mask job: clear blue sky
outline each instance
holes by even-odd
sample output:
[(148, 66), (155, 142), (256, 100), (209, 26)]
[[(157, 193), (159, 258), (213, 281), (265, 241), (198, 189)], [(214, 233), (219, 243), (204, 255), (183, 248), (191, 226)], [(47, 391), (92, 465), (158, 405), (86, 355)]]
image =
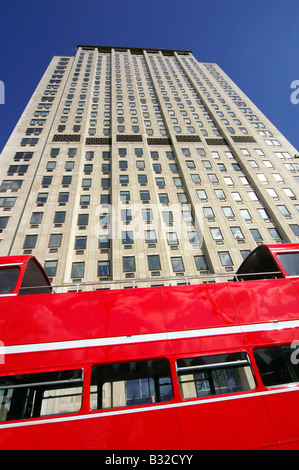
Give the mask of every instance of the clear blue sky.
[(200, 0), (152, 0), (148, 2), (140, 0), (83, 0), (52, 0), (48, 2), (40, 0), (12, 0), (2, 3), (0, 13), (0, 79), (5, 85), (5, 104), (0, 104), (0, 152), (5, 144), (53, 55), (75, 55), (77, 44), (102, 45), (132, 47), (182, 49), (192, 50), (198, 61), (217, 62), (225, 71), (299, 151), (299, 106), (291, 103), (291, 82), (299, 79), (299, 0), (225, 0), (204, 1)]

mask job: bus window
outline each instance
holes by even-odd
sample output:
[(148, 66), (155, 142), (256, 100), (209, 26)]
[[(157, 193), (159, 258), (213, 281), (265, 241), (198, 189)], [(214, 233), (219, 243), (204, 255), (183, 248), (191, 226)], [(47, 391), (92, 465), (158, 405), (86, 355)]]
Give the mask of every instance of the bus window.
[(186, 399), (216, 395), (241, 392), (251, 390), (255, 388), (255, 383), (248, 356), (244, 351), (240, 353), (236, 353), (186, 358), (178, 359), (176, 364), (178, 380), (182, 397)]
[(297, 382), (299, 382), (299, 370), (298, 361), (295, 353), (295, 358), (294, 355), (295, 349), (290, 346), (292, 345), (283, 345), (274, 347), (258, 348), (253, 351), (256, 362), (264, 385), (268, 387)]
[(6, 294), (10, 293), (14, 290), (19, 275), (20, 269), (19, 267), (6, 267), (4, 268), (0, 268), (0, 294)]
[(121, 407), (135, 406), (170, 401), (172, 398), (172, 390), (169, 365), (166, 359), (152, 360), (100, 365), (93, 367), (91, 375), (91, 384), (90, 407), (94, 410)]
[(23, 279), (22, 284), (19, 291), (19, 295), (24, 295), (50, 293), (52, 292), (52, 288), (50, 283), (48, 279), (42, 270), (39, 266), (34, 259), (30, 259), (27, 264), (25, 272)]
[(248, 256), (243, 262), (236, 273), (235, 280), (240, 281), (281, 278), (284, 277), (282, 273), (274, 259), (272, 254), (266, 246), (259, 246), (253, 251)]
[(83, 370), (65, 370), (61, 371), (17, 375), (4, 377), (0, 377), (0, 421), (5, 421), (34, 418), (44, 416), (68, 413), (73, 413), (79, 411), (81, 407), (83, 387)]
[(299, 275), (299, 253), (297, 252), (295, 253), (283, 253), (277, 254), (278, 259), (286, 273), (289, 275)]

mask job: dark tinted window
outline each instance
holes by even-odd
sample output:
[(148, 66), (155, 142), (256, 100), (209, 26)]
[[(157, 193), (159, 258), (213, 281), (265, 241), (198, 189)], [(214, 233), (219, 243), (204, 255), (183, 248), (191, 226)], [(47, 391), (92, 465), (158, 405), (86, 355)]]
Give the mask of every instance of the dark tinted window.
[(282, 253), (277, 255), (278, 258), (283, 267), (287, 274), (292, 275), (299, 275), (299, 253)]
[(38, 294), (47, 293), (51, 293), (51, 286), (48, 280), (43, 272), (36, 262), (32, 259), (30, 259), (27, 264), (21, 287), (20, 288), (19, 295)]
[(176, 368), (181, 394), (184, 399), (240, 392), (250, 390), (255, 388), (255, 382), (253, 377), (249, 360), (245, 352), (207, 356), (203, 356), (178, 359)]
[(66, 370), (60, 371), (17, 375), (5, 377), (0, 377), (0, 420), (5, 421), (21, 419), (26, 419), (49, 415), (69, 413), (79, 411), (81, 407), (83, 384), (83, 370)]
[(109, 364), (95, 366), (92, 370), (91, 379), (91, 388), (90, 405), (92, 409), (101, 409), (121, 407), (136, 406), (168, 401), (172, 399), (172, 390), (169, 366), (167, 359), (154, 360)]
[(253, 280), (266, 279), (279, 278), (283, 277), (283, 276), (271, 253), (267, 247), (261, 246), (253, 251), (245, 260), (241, 265), (237, 272), (236, 280)]
[(254, 350), (254, 355), (264, 386), (273, 386), (283, 384), (298, 382), (299, 380), (299, 367), (295, 349), (288, 345), (287, 345), (273, 347), (261, 348)]
[(19, 267), (11, 267), (7, 268), (1, 268), (0, 271), (0, 294), (6, 294), (11, 292), (14, 290), (18, 277), (20, 271)]

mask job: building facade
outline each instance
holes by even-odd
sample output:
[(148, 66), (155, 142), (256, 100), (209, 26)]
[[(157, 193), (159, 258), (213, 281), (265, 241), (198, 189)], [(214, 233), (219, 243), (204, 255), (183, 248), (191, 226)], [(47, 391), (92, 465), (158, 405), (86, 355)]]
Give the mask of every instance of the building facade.
[(33, 254), (42, 263), (54, 284), (120, 280), (149, 279), (152, 285), (163, 284), (165, 277), (183, 277), (212, 274), (228, 274), (234, 271), (257, 244), (298, 242), (299, 232), (299, 165), (294, 157), (296, 150), (238, 87), (215, 63), (199, 63), (190, 51), (161, 50), (78, 45), (76, 57), (54, 56), (5, 147), (0, 158), (0, 255)]

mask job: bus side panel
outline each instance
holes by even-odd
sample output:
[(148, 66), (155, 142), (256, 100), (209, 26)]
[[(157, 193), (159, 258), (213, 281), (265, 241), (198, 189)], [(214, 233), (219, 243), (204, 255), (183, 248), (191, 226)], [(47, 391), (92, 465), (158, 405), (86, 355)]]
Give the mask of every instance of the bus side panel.
[(51, 294), (27, 295), (17, 296), (14, 305), (14, 309), (11, 313), (8, 330), (6, 337), (6, 345), (25, 344), (81, 339), (86, 339), (89, 304), (89, 292), (83, 293)]
[[(9, 321), (10, 316), (10, 312), (13, 311), (13, 307), (15, 302), (15, 297), (1, 297), (0, 295), (0, 333), (1, 331), (0, 338), (0, 347), (4, 345), (5, 345), (6, 341), (7, 332)], [(0, 364), (2, 364), (1, 355), (0, 357)]]
[(89, 322), (89, 336), (95, 338), (104, 336), (108, 337), (155, 333), (165, 331), (165, 323), (160, 288), (151, 289), (139, 288), (137, 289), (126, 289), (101, 292), (95, 292), (91, 294), (91, 310)]
[(170, 450), (170, 449), (177, 450), (182, 449), (178, 419), (177, 413), (177, 409), (169, 409), (166, 404), (165, 409), (147, 411), (145, 406), (144, 411), (126, 410), (125, 414), (117, 415), (117, 411), (113, 416), (87, 419), (83, 422), (83, 438), (82, 449), (109, 449), (128, 450), (132, 449), (137, 450), (159, 449)]
[(292, 391), (291, 386), (288, 392), (286, 388), (282, 389), (286, 393), (277, 393), (265, 396), (264, 398), (268, 412), (281, 449), (288, 448), (299, 449), (299, 424), (298, 420), (299, 412), (299, 391)]
[[(299, 302), (299, 277), (295, 277), (297, 278), (288, 278), (289, 281), (296, 296)], [(298, 313), (298, 318), (299, 316), (299, 311)]]
[(277, 445), (262, 398), (260, 397), (254, 397), (220, 401), (212, 401), (206, 404), (187, 406), (180, 408), (179, 413), (183, 445), (183, 449), (200, 449), (204, 450), (217, 449), (225, 450), (228, 449), (242, 449), (277, 448)]
[(77, 421), (69, 421), (56, 423), (54, 418), (52, 423), (42, 424), (30, 424), (26, 421), (23, 426), (4, 429), (0, 429), (0, 434), (1, 450), (79, 450), (81, 445), (81, 432), (82, 424), (81, 420)]
[(274, 280), (269, 280), (249, 281), (230, 283), (228, 288), (231, 294), (234, 305), (240, 319), (240, 323), (248, 324), (253, 323), (260, 323), (272, 321), (295, 320), (299, 319), (299, 303), (289, 282), (288, 279), (278, 279)]
[(229, 326), (238, 324), (236, 313), (230, 297), (227, 285), (223, 284), (210, 284), (206, 285), (198, 285), (186, 286), (183, 290), (181, 286), (164, 288), (163, 291), (163, 301), (168, 331), (186, 330), (201, 328), (208, 328)]

